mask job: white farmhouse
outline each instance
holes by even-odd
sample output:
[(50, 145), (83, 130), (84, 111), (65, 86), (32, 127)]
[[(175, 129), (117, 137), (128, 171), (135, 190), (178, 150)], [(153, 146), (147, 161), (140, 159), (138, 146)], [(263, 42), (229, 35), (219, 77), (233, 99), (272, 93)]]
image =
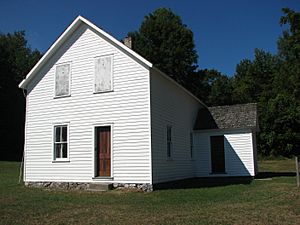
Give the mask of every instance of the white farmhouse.
[(79, 16), (61, 35), (33, 68), (19, 86), (27, 91), (24, 158), (24, 180), (27, 185), (58, 186), (84, 188), (97, 184), (114, 184), (114, 186), (130, 185), (146, 190), (152, 190), (154, 184), (194, 177), (245, 176), (250, 177), (255, 175), (256, 169), (255, 131), (256, 127), (256, 104), (208, 108), (192, 94), (155, 67), (148, 61), (123, 44), (84, 18)]

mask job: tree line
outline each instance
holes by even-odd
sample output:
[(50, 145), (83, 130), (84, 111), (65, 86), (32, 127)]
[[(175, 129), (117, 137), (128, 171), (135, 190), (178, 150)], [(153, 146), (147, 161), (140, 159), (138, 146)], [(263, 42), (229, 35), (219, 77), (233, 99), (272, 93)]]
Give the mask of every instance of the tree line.
[[(159, 8), (145, 17), (138, 31), (129, 32), (128, 36), (132, 38), (133, 49), (151, 62), (158, 68), (188, 89), (208, 106), (258, 102), (259, 118), (258, 150), (261, 155), (288, 156), (299, 154), (300, 128), (300, 13), (287, 8), (283, 8), (283, 15), (280, 19), (280, 24), (288, 27), (277, 41), (278, 53), (272, 54), (260, 49), (254, 49), (255, 56), (253, 60), (245, 59), (238, 63), (233, 77), (229, 77), (216, 70), (206, 69), (201, 69), (197, 64), (198, 55), (195, 46), (193, 32), (182, 22), (181, 18), (169, 9), (165, 8)], [(37, 50), (32, 50), (27, 43), (24, 30), (12, 33), (0, 34), (0, 93), (1, 115), (0, 119), (1, 153), (1, 159), (5, 160), (10, 159), (15, 160), (21, 158), (22, 154), (24, 138), (25, 104), (24, 93), (17, 86), (40, 58), (42, 54)]]
[(22, 156), (24, 140), (25, 107), (25, 102), (26, 102), (23, 91), (17, 87), (18, 85), (42, 55), (38, 50), (32, 50), (27, 44), (24, 31), (19, 31), (11, 34), (0, 34), (0, 103), (1, 107), (0, 124), (1, 149), (0, 154), (0, 160), (20, 160)]
[(278, 23), (287, 27), (277, 42), (278, 50), (276, 54), (272, 54), (261, 49), (254, 49), (254, 60), (244, 59), (237, 64), (234, 76), (230, 77), (216, 70), (200, 69), (197, 64), (198, 57), (195, 47), (193, 33), (182, 21), (180, 17), (169, 9), (160, 8), (145, 17), (138, 31), (131, 32), (127, 35), (133, 39), (133, 49), (150, 61), (156, 66), (193, 93), (208, 106), (239, 104), (256, 102), (258, 106), (259, 120), (258, 150), (261, 155), (288, 156), (295, 154), (300, 154), (299, 144), (300, 140), (300, 29), (300, 13), (287, 8), (282, 9), (283, 14)]

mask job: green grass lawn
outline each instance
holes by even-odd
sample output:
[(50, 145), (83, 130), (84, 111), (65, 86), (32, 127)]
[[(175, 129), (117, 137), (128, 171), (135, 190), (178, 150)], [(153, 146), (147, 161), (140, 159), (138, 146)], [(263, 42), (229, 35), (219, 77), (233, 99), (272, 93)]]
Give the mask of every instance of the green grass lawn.
[[(52, 224), (177, 224), (240, 224), (244, 225), (251, 224), (300, 224), (300, 190), (295, 187), (295, 177), (279, 176), (271, 179), (254, 180), (250, 185), (231, 185), (222, 187), (167, 190), (162, 190), (149, 193), (130, 193), (116, 190), (102, 193), (97, 192), (53, 190), (28, 188), (18, 182), (19, 163), (13, 162), (0, 162), (0, 224), (39, 224), (43, 225)], [(294, 172), (294, 160), (274, 160), (272, 161), (260, 161), (260, 169), (267, 172)]]

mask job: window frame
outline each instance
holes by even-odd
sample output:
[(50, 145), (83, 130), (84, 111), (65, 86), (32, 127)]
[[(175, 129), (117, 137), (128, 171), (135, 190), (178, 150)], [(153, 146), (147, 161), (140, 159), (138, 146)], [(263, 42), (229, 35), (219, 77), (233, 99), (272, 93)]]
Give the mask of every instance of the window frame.
[(194, 158), (194, 133), (192, 132), (190, 132), (190, 159), (193, 160)]
[[(102, 93), (113, 92), (114, 90), (114, 85), (113, 78), (114, 70), (113, 72), (114, 66), (114, 54), (108, 54), (104, 55), (98, 56), (94, 58), (94, 77), (93, 81), (94, 79), (93, 86), (93, 93), (96, 94)], [(101, 58), (107, 58), (105, 57), (110, 57), (111, 59), (111, 72), (110, 76), (111, 80), (111, 86), (109, 90), (97, 91), (96, 90), (96, 66), (97, 60), (99, 60)]]
[[(54, 79), (54, 97), (55, 99), (58, 98), (70, 97), (71, 95), (71, 85), (72, 69), (72, 62), (70, 61), (68, 62), (66, 62), (55, 64)], [(69, 90), (68, 94), (62, 95), (57, 96), (56, 93), (56, 76), (57, 68), (58, 66), (62, 66), (64, 65), (69, 65), (69, 80), (68, 84), (69, 86)]]
[[(173, 147), (172, 138), (172, 127), (171, 125), (167, 125), (166, 128), (167, 128), (166, 133), (166, 144), (167, 150), (166, 148), (167, 152), (166, 150), (167, 156), (167, 160), (173, 159), (172, 158)], [(169, 130), (170, 128), (170, 138), (168, 138)]]
[[(69, 162), (70, 160), (70, 156), (69, 158), (70, 153), (69, 150), (70, 140), (70, 136), (69, 123), (65, 122), (67, 123), (59, 123), (53, 124), (52, 128), (53, 130), (53, 136), (52, 149), (53, 161), (51, 162)], [(67, 127), (67, 141), (65, 142), (59, 142), (59, 143), (55, 141), (56, 135), (56, 127)], [(61, 143), (66, 143), (67, 145), (67, 157), (65, 158), (62, 157), (58, 158), (56, 156), (56, 152), (55, 148), (56, 144), (63, 144)]]

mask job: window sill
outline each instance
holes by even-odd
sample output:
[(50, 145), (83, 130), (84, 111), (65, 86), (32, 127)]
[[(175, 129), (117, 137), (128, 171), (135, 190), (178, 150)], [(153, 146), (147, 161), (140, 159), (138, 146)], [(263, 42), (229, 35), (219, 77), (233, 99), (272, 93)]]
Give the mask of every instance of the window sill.
[(92, 177), (93, 180), (112, 180), (115, 178), (111, 177)]
[(71, 97), (71, 94), (67, 95), (61, 96), (54, 96), (53, 99), (58, 99), (62, 98)]
[(212, 173), (211, 171), (210, 175), (227, 175), (227, 173), (225, 172), (218, 172)]
[(52, 163), (68, 163), (71, 161), (67, 159), (65, 160), (53, 160)]
[(94, 90), (93, 94), (101, 94), (105, 93), (114, 92), (114, 90), (108, 90), (106, 91), (101, 91), (95, 92)]

